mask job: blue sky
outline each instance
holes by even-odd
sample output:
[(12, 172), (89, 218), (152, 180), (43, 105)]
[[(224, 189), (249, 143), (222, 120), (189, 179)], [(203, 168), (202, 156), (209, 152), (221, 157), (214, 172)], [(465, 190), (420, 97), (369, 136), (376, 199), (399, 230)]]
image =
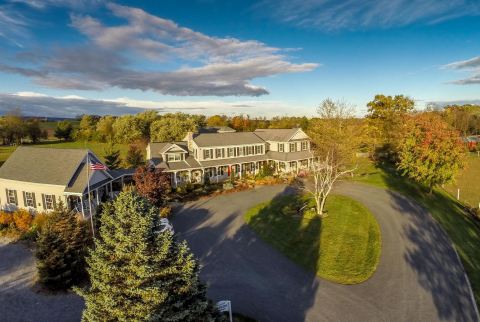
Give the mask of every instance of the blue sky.
[(409, 95), (416, 100), (420, 109), (428, 102), (480, 102), (480, 2), (464, 0), (358, 0), (336, 1), (332, 0), (192, 1), (128, 1), (106, 2), (95, 0), (76, 1), (46, 0), (0, 0), (0, 113), (18, 106), (25, 115), (70, 116), (81, 113), (114, 114), (130, 113), (146, 108), (155, 108), (162, 112), (179, 111), (208, 114), (248, 114), (252, 116), (291, 115), (313, 115), (318, 104), (325, 98), (343, 99), (356, 106), (357, 115), (365, 114), (366, 104), (376, 93)]

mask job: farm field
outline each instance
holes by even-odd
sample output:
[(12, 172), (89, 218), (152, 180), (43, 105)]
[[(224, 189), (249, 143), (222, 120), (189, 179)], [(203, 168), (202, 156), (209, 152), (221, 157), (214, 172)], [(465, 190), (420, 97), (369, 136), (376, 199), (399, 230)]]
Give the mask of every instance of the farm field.
[(473, 207), (478, 207), (480, 203), (480, 158), (475, 153), (471, 153), (468, 157), (467, 162), (465, 169), (461, 171), (454, 183), (445, 186), (445, 190), (449, 192), (453, 196), (456, 198), (457, 194), (457, 189), (460, 189), (460, 201), (465, 203)]

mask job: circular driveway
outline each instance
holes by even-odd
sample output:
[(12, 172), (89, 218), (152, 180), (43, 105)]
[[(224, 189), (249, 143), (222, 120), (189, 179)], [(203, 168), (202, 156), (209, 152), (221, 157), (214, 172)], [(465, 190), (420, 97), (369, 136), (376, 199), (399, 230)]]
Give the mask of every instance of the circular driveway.
[(368, 281), (355, 285), (340, 285), (319, 278), (294, 263), (260, 239), (244, 222), (243, 215), (248, 208), (282, 193), (290, 193), (287, 186), (268, 186), (189, 203), (176, 210), (173, 224), (180, 238), (187, 240), (190, 247), (201, 263), (201, 279), (209, 284), (208, 294), (214, 300), (231, 299), (233, 310), (254, 317), (261, 321), (478, 321), (470, 290), (461, 264), (447, 236), (435, 221), (418, 205), (396, 193), (369, 186), (344, 182), (335, 193), (350, 196), (367, 206), (380, 224), (382, 235), (382, 251), (378, 269)]

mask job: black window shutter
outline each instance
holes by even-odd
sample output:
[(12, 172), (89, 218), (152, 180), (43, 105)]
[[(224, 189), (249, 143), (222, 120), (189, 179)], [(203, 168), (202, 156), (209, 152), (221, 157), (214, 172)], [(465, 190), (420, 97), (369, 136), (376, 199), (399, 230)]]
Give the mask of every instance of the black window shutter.
[(56, 209), (56, 199), (54, 195), (52, 195), (53, 205), (54, 209)]
[(32, 191), (32, 196), (34, 208), (37, 208), (36, 200), (35, 195), (34, 191), (33, 193)]
[(18, 197), (17, 192), (18, 191), (14, 190), (15, 200), (15, 205), (18, 206)]
[(9, 201), (8, 189), (5, 189), (6, 197), (6, 202), (8, 205)]
[(45, 197), (45, 195), (43, 194), (41, 194), (42, 198), (42, 201), (43, 209), (46, 210)]
[(26, 192), (24, 191), (22, 191), (23, 196), (24, 206), (27, 207), (26, 194)]

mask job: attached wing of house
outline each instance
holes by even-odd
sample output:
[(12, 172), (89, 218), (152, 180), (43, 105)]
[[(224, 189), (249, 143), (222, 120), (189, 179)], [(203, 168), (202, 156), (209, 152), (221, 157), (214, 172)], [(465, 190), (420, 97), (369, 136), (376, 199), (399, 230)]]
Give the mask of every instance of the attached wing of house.
[(150, 143), (147, 147), (147, 157), (154, 166), (162, 169), (172, 174), (172, 185), (177, 185), (182, 182), (202, 183), (205, 179), (214, 180), (223, 180), (230, 175), (241, 176), (248, 174), (257, 174), (261, 168), (268, 164), (273, 165), (278, 172), (297, 172), (308, 167), (309, 162), (314, 157), (310, 150), (310, 138), (300, 129), (264, 129), (251, 132), (236, 132), (230, 128), (209, 128), (195, 133), (189, 133), (182, 142), (166, 142)]
[(111, 197), (115, 182), (123, 179), (126, 174), (116, 171), (100, 170), (92, 171), (87, 163), (87, 154), (89, 162), (101, 163), (98, 157), (88, 149), (59, 149), (35, 147), (21, 147), (17, 148), (0, 169), (0, 204), (3, 209), (10, 210), (21, 208), (37, 211), (51, 211), (61, 202), (69, 209), (76, 209), (85, 215), (85, 210), (89, 211), (88, 203), (88, 188), (90, 188), (90, 208), (95, 208), (101, 200)]

